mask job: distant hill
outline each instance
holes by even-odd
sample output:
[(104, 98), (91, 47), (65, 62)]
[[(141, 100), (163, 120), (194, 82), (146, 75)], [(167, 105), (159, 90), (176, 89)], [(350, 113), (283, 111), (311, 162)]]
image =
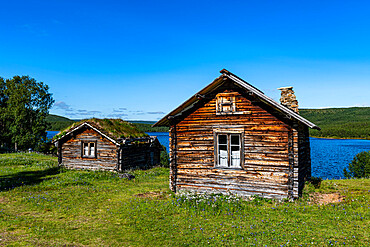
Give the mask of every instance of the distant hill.
[(78, 120), (72, 120), (68, 118), (56, 115), (50, 114), (46, 117), (46, 120), (49, 125), (48, 130), (52, 130), (59, 131), (64, 129), (68, 127)]
[[(64, 117), (56, 115), (50, 114), (49, 114), (46, 119), (49, 125), (48, 130), (59, 131), (60, 131), (67, 128), (74, 123), (79, 121), (81, 120), (74, 120)], [(128, 120), (128, 122), (130, 122), (136, 125), (139, 130), (146, 132), (167, 132), (169, 128), (165, 127), (156, 127), (152, 128), (151, 126), (155, 123), (155, 121), (151, 121), (133, 120)]]
[(137, 123), (148, 124), (152, 125), (157, 122), (155, 121), (151, 121), (137, 120), (125, 120), (132, 123)]
[(130, 122), (137, 126), (141, 131), (148, 132), (168, 132), (169, 130), (169, 128), (167, 127), (150, 127), (156, 122), (152, 121), (132, 121), (128, 120), (128, 122)]
[(310, 130), (310, 135), (314, 137), (341, 138), (349, 138), (370, 139), (370, 107), (352, 107), (348, 108), (338, 108), (316, 109), (299, 109), (300, 115), (314, 123), (320, 127), (322, 131), (314, 130)]
[(46, 117), (46, 120), (49, 122), (54, 121), (58, 122), (71, 121), (75, 121), (68, 118), (61, 116), (50, 114)]
[(150, 121), (132, 120), (127, 120), (127, 121), (132, 123), (136, 125), (139, 129), (145, 132), (168, 132), (169, 130), (169, 128), (167, 127), (150, 127), (157, 121)]

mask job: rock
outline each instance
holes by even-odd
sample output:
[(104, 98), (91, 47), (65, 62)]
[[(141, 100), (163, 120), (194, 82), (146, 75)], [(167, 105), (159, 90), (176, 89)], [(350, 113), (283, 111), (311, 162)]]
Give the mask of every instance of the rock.
[(119, 172), (118, 177), (123, 178), (125, 178), (129, 180), (133, 179), (136, 177), (134, 175), (127, 173), (120, 173)]

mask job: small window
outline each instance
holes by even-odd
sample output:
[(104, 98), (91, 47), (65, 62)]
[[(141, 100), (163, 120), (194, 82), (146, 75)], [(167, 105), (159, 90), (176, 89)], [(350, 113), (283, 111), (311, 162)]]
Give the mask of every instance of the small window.
[(216, 113), (219, 114), (230, 114), (234, 112), (236, 112), (236, 98), (235, 93), (221, 93), (217, 95), (216, 100)]
[(96, 158), (96, 142), (82, 142), (82, 157)]
[(251, 111), (243, 111), (240, 107), (238, 110), (238, 106), (237, 101), (241, 99), (239, 93), (235, 92), (231, 92), (227, 93), (220, 93), (216, 95), (216, 115), (234, 115), (247, 114), (251, 114)]
[(242, 141), (241, 140), (241, 134), (225, 133), (226, 134), (220, 133), (216, 135), (216, 139), (217, 155), (216, 154), (217, 159), (216, 166), (220, 167), (231, 168), (240, 168), (242, 167), (241, 162), (242, 162), (241, 155), (241, 149), (242, 151), (241, 145)]

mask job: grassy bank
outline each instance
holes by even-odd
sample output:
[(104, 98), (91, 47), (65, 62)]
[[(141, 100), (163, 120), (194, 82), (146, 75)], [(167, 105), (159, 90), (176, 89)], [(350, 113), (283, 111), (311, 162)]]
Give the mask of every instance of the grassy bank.
[[(370, 179), (350, 180), (325, 180), (319, 189), (308, 186), (302, 199), (292, 202), (283, 202), (271, 201), (258, 198), (252, 201), (242, 201), (235, 197), (214, 196), (210, 198), (192, 197), (175, 197), (168, 191), (168, 170), (164, 168), (156, 168), (145, 171), (134, 171), (135, 179), (131, 180), (123, 179), (112, 173), (102, 172), (65, 170), (58, 167), (55, 158), (31, 154), (6, 154), (0, 156), (0, 245), (51, 246), (217, 246), (247, 246), (251, 245), (262, 246), (342, 246), (366, 246), (369, 241), (370, 212), (369, 207)], [(323, 205), (313, 203), (309, 196), (316, 193), (346, 196), (342, 202)]]

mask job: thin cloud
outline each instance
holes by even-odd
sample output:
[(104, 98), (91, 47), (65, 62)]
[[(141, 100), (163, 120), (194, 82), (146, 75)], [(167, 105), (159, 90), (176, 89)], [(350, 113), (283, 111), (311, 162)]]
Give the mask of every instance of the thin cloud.
[(79, 115), (86, 116), (92, 116), (103, 113), (100, 111), (92, 111), (82, 110), (78, 110), (79, 114)]
[(128, 116), (128, 114), (122, 113), (115, 113), (107, 115), (107, 117), (114, 118), (122, 118)]
[(67, 112), (69, 113), (65, 113), (65, 115), (70, 116), (75, 116), (80, 115), (74, 112)]
[(117, 109), (113, 109), (113, 112), (118, 113), (124, 112), (127, 111), (127, 108), (119, 108)]
[(165, 113), (161, 111), (156, 111), (158, 112), (147, 112), (147, 114), (165, 114)]
[(57, 108), (65, 110), (65, 115), (69, 116), (78, 117), (82, 117), (82, 116), (86, 117), (100, 115), (103, 113), (100, 111), (93, 110), (91, 111), (84, 109), (74, 109), (64, 102), (58, 102), (55, 104)]
[(72, 108), (70, 107), (71, 106), (62, 101), (59, 101), (55, 103), (54, 106), (56, 109), (60, 109), (68, 111), (72, 111)]
[(103, 112), (99, 111), (95, 111), (97, 110), (93, 111), (88, 111), (88, 113), (93, 114), (99, 114)]
[(39, 27), (35, 25), (31, 24), (23, 24), (25, 25), (21, 25), (20, 27), (27, 32), (29, 32), (29, 33), (44, 37), (49, 35), (47, 31), (46, 30)]

